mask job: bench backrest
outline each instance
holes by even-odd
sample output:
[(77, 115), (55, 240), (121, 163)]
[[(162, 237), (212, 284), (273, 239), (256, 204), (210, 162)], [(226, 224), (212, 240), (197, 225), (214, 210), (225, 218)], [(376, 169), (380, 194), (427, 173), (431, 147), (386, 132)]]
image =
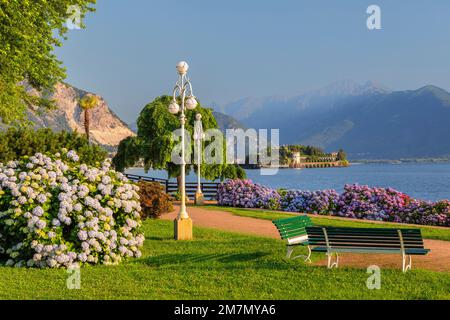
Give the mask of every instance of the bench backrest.
[(285, 218), (272, 221), (277, 228), (279, 232), (282, 239), (286, 239), (295, 238), (301, 236), (306, 236), (306, 227), (312, 226), (311, 220), (308, 216), (304, 215), (300, 215), (292, 218)]
[(309, 244), (315, 246), (327, 246), (327, 239), (330, 246), (343, 248), (347, 247), (358, 248), (373, 248), (396, 249), (402, 249), (402, 240), (404, 249), (423, 249), (424, 245), (420, 229), (403, 229), (381, 228), (351, 228), (329, 227), (307, 227), (306, 230), (307, 231)]

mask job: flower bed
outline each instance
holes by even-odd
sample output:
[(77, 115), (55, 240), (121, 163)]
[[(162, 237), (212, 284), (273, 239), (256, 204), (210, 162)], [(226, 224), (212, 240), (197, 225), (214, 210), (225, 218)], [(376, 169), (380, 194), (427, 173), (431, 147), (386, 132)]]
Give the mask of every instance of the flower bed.
[(241, 207), (246, 208), (256, 208), (276, 210), (280, 208), (280, 204), (281, 196), (277, 191), (258, 184), (254, 184), (251, 180), (241, 180), (237, 179), (235, 180), (229, 180), (225, 183), (219, 185), (218, 196), (218, 203), (225, 206)]
[(314, 191), (315, 192), (307, 191), (292, 190), (286, 192), (282, 197), (280, 206), (284, 211), (293, 212), (308, 212), (314, 214), (327, 215), (331, 212), (335, 211), (338, 205), (340, 197), (338, 193), (334, 190)]
[(140, 257), (139, 247), (143, 245), (144, 237), (140, 232), (140, 207), (137, 187), (129, 182), (122, 174), (111, 170), (109, 161), (104, 162), (100, 169), (78, 163), (79, 158), (75, 152), (63, 150), (62, 154), (49, 157), (39, 154), (0, 166), (0, 263), (4, 263), (8, 266), (51, 267), (70, 267), (83, 264), (118, 264), (122, 259), (130, 257)]
[(398, 221), (400, 211), (411, 202), (412, 199), (408, 196), (391, 188), (371, 188), (367, 186), (353, 185), (346, 185), (344, 188), (344, 192), (340, 197), (338, 205), (338, 209), (334, 214), (345, 217), (371, 220), (392, 221)]
[(371, 220), (441, 226), (450, 226), (450, 201), (431, 202), (413, 199), (407, 195), (391, 188), (372, 188), (367, 186), (353, 185), (346, 185), (342, 194), (334, 190), (314, 191), (302, 191), (294, 190), (281, 192), (254, 183), (250, 180), (229, 180), (219, 186), (218, 199), (218, 205), (248, 208), (279, 209), (290, 212), (301, 212), (324, 215), (331, 215), (352, 218)]

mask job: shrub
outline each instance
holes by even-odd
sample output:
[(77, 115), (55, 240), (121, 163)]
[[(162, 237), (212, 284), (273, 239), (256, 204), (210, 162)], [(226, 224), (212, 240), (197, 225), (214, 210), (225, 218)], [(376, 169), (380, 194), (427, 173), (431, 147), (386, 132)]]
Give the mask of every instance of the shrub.
[(445, 226), (450, 226), (450, 202), (447, 200), (440, 201), (435, 203), (429, 201), (413, 200), (404, 207), (400, 209), (396, 217), (395, 221), (400, 222), (428, 225)]
[(398, 220), (396, 217), (405, 206), (411, 201), (410, 197), (403, 193), (397, 191), (391, 188), (370, 188), (369, 186), (353, 185), (346, 185), (343, 193), (339, 202), (340, 209), (337, 215), (353, 218), (358, 218), (371, 220), (392, 221)]
[(98, 145), (93, 145), (89, 143), (85, 136), (75, 133), (69, 133), (64, 131), (60, 132), (54, 132), (50, 129), (46, 128), (35, 130), (31, 128), (16, 128), (12, 127), (5, 131), (0, 133), (0, 163), (4, 163), (18, 159), (24, 156), (31, 156), (37, 153), (48, 154), (54, 154), (65, 148), (76, 151), (82, 163), (94, 166), (102, 162), (106, 159), (108, 152)]
[(305, 212), (315, 214), (327, 215), (336, 210), (338, 206), (340, 196), (335, 190), (313, 191), (315, 192), (307, 191), (299, 191), (293, 190), (285, 193), (281, 201), (281, 206), (284, 211), (297, 212)]
[(251, 180), (241, 180), (238, 179), (234, 180), (229, 180), (219, 185), (218, 196), (218, 205), (228, 206), (250, 208), (259, 208), (276, 210), (280, 208), (280, 201), (281, 197), (277, 191), (258, 184), (254, 184)]
[(156, 218), (160, 217), (163, 213), (167, 213), (173, 211), (173, 203), (170, 196), (164, 192), (164, 187), (160, 183), (154, 182), (149, 182), (141, 181), (138, 185), (140, 190), (139, 192), (142, 211), (141, 214), (142, 219), (151, 218)]
[(340, 194), (334, 190), (310, 191), (291, 190), (287, 191), (282, 189), (278, 191), (256, 184), (249, 180), (229, 180), (219, 186), (218, 199), (218, 205), (238, 207), (269, 209), (281, 209), (285, 211), (337, 216), (361, 219), (441, 226), (450, 226), (450, 201), (446, 200), (434, 203), (427, 201), (412, 199), (407, 195), (391, 188), (372, 188), (368, 186), (352, 185), (346, 185), (342, 194)]
[(450, 226), (450, 201), (448, 200), (443, 200), (438, 202), (433, 206), (433, 210), (432, 214), (422, 219), (421, 223), (424, 224), (434, 225), (445, 226)]
[(61, 154), (50, 157), (39, 154), (0, 166), (0, 261), (9, 266), (50, 267), (52, 268), (86, 264), (117, 264), (123, 259), (129, 257), (140, 257), (139, 247), (143, 245), (144, 237), (140, 232), (140, 209), (138, 187), (132, 184), (120, 173), (110, 170), (110, 161), (105, 161), (100, 169), (78, 163), (79, 157), (75, 152), (63, 150)]

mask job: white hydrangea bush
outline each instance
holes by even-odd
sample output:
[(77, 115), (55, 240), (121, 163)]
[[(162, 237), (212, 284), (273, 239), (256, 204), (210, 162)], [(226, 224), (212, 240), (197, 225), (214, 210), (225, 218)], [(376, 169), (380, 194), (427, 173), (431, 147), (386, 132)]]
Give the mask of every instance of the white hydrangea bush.
[(129, 182), (124, 175), (111, 169), (109, 160), (105, 161), (101, 168), (90, 167), (84, 164), (80, 164), (78, 155), (73, 151), (62, 150), (62, 152), (51, 157), (39, 154), (6, 164), (0, 164), (0, 263), (7, 266), (48, 268), (69, 267), (86, 264), (99, 264), (114, 265), (120, 263), (124, 258), (141, 257), (140, 248), (144, 241), (144, 236), (140, 231), (141, 224), (140, 215), (141, 210), (137, 186)]

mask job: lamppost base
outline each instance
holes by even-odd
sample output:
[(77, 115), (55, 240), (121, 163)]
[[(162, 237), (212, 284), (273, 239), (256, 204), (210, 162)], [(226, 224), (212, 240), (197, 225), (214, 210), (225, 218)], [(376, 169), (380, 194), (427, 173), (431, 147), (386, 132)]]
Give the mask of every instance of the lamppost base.
[(178, 218), (174, 220), (174, 235), (175, 240), (192, 240), (193, 238), (193, 234), (192, 230), (193, 224), (191, 218)]
[(198, 191), (195, 195), (195, 205), (200, 206), (204, 205), (204, 201), (205, 201), (203, 193), (199, 193)]

